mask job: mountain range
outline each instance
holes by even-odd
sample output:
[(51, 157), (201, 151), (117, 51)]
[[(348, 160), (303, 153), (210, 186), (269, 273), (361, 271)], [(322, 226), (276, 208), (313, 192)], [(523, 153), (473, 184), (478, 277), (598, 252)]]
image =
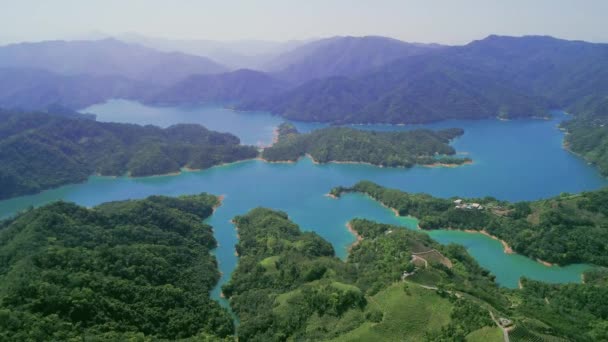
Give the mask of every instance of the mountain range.
[(310, 121), (317, 121), (366, 123), (371, 122), (404, 123), (415, 123), (454, 118), (515, 117), (545, 116), (549, 108), (567, 108), (589, 94), (604, 93), (608, 90), (608, 45), (562, 40), (549, 37), (507, 37), (491, 36), (464, 46), (442, 48), (425, 54), (403, 58), (367, 73), (352, 77), (334, 77), (310, 81), (272, 98), (264, 98), (242, 104), (240, 108), (268, 110), (291, 119)]
[(350, 37), (334, 37), (320, 40), (300, 46), (275, 58), (266, 69), (278, 78), (296, 84), (302, 83), (314, 79), (320, 79), (333, 76), (353, 76), (385, 65), (400, 58), (424, 54), (442, 48), (442, 46), (434, 44), (414, 44), (404, 42), (391, 38), (371, 36), (361, 37)]
[(14, 44), (0, 48), (0, 106), (36, 109), (55, 104), (77, 109), (112, 98), (125, 98), (153, 104), (196, 104), (206, 102), (226, 103), (243, 110), (264, 110), (294, 120), (340, 123), (420, 123), (448, 119), (546, 117), (550, 109), (585, 110), (586, 105), (601, 101), (608, 93), (608, 45), (558, 39), (546, 36), (509, 37), (494, 35), (462, 46), (408, 43), (384, 37), (336, 37), (297, 44), (290, 50), (283, 46), (284, 50), (259, 70), (241, 69), (233, 71), (207, 58), (178, 52), (163, 52), (139, 45), (111, 39), (93, 41), (53, 42)]
[(205, 57), (195, 56), (177, 52), (164, 52), (134, 44), (130, 44), (114, 39), (105, 39), (94, 41), (50, 41), (35, 43), (24, 43), (8, 45), (0, 48), (0, 68), (22, 68), (41, 69), (63, 75), (120, 76), (135, 80), (143, 81), (155, 84), (172, 84), (192, 74), (199, 73), (204, 74), (226, 72), (227, 68)]

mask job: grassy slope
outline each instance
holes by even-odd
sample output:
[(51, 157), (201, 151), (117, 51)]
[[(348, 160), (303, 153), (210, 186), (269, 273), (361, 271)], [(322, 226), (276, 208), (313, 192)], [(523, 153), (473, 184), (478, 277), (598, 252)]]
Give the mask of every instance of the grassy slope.
[(469, 334), (465, 339), (469, 342), (499, 342), (503, 341), (503, 334), (500, 328), (496, 327), (484, 327)]
[(409, 286), (410, 292), (409, 296), (403, 289), (403, 283), (396, 283), (368, 299), (369, 306), (366, 310), (380, 309), (384, 315), (382, 322), (378, 323), (367, 322), (354, 330), (333, 340), (334, 342), (345, 341), (388, 341), (421, 340), (427, 331), (437, 331), (450, 322), (450, 316), (453, 306), (448, 299), (440, 297), (435, 291), (425, 289), (413, 284)]

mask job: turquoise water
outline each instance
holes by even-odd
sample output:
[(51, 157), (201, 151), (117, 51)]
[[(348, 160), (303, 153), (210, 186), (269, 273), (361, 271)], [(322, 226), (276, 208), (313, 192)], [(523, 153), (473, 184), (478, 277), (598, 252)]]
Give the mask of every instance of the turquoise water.
[(284, 120), (265, 112), (256, 112), (242, 113), (216, 105), (207, 105), (172, 107), (157, 107), (145, 106), (133, 101), (114, 99), (101, 104), (94, 105), (81, 111), (96, 114), (99, 121), (143, 124), (148, 124), (165, 127), (178, 123), (195, 123), (200, 124), (212, 130), (232, 133), (240, 137), (243, 144), (262, 146), (267, 146), (272, 142), (273, 130)]
[[(91, 177), (86, 183), (67, 186), (38, 194), (0, 202), (0, 216), (6, 216), (31, 205), (38, 206), (60, 198), (88, 206), (92, 206), (107, 201), (146, 197), (153, 194), (175, 195), (207, 192), (226, 196), (223, 204), (209, 220), (220, 245), (216, 252), (223, 275), (220, 285), (228, 279), (237, 262), (233, 249), (237, 241), (234, 226), (229, 222), (234, 216), (245, 213), (258, 205), (283, 210), (304, 229), (315, 231), (334, 245), (338, 255), (344, 258), (354, 238), (345, 227), (346, 221), (358, 217), (414, 228), (412, 219), (395, 217), (392, 212), (365, 196), (352, 194), (336, 200), (324, 196), (333, 186), (350, 185), (360, 180), (367, 179), (389, 187), (415, 192), (425, 192), (437, 196), (484, 196), (489, 195), (508, 200), (530, 200), (556, 195), (562, 192), (576, 192), (595, 189), (608, 184), (595, 170), (580, 159), (563, 150), (561, 146), (563, 135), (556, 127), (561, 116), (552, 121), (528, 120), (503, 122), (495, 120), (447, 122), (423, 126), (432, 128), (459, 127), (465, 128), (465, 134), (452, 145), (460, 152), (466, 153), (474, 160), (473, 164), (455, 168), (434, 168), (416, 167), (411, 169), (383, 168), (366, 165), (338, 164), (315, 165), (307, 157), (293, 164), (275, 164), (252, 160), (199, 171), (185, 172), (176, 176), (160, 176), (134, 179), (130, 178)], [(520, 276), (551, 282), (578, 282), (586, 265), (572, 265), (565, 267), (547, 267), (522, 255), (505, 254), (499, 242), (483, 235), (451, 231), (432, 231), (431, 236), (443, 244), (453, 242), (463, 244), (482, 266), (490, 270), (496, 277), (499, 284), (508, 287), (516, 287)], [(245, 141), (271, 141), (273, 127), (261, 136), (257, 129), (268, 126), (272, 120), (282, 121), (267, 114), (232, 113), (238, 118), (248, 116), (247, 124), (240, 120), (230, 121), (236, 126), (227, 130), (235, 132)], [(112, 101), (108, 104), (116, 117), (123, 115), (124, 122), (131, 114), (157, 110), (129, 102)], [(181, 113), (172, 119), (177, 120), (196, 115), (197, 109), (178, 109), (161, 108)], [(364, 129), (412, 129), (404, 126), (360, 126)], [(302, 131), (320, 125), (296, 123)], [(213, 107), (202, 107), (199, 112), (214, 112)], [(222, 117), (223, 109), (217, 109), (219, 113), (205, 115)], [(214, 296), (219, 296), (219, 286), (214, 292)], [(104, 115), (100, 115), (100, 120), (109, 119)], [(260, 122), (249, 125), (259, 118)]]

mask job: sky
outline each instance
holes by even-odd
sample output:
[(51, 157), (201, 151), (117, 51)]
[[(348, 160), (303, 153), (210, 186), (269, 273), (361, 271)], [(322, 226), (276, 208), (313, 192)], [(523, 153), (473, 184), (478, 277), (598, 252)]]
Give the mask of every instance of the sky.
[(119, 0), (0, 0), (0, 43), (89, 37), (91, 32), (101, 32), (111, 35), (134, 33), (163, 38), (227, 40), (256, 39), (278, 41), (327, 37), (338, 35), (381, 35), (412, 42), (461, 44), (493, 34), (521, 36), (530, 34), (549, 35), (567, 39), (577, 39), (595, 42), (608, 42), (608, 0), (353, 0)]

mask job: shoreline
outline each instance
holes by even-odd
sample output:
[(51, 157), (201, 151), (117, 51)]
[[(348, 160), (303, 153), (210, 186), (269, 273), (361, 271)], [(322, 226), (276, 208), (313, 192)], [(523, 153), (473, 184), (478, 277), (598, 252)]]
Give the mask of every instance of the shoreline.
[(349, 251), (354, 247), (358, 245), (363, 239), (363, 238), (355, 229), (354, 230), (349, 220), (345, 225), (350, 233), (354, 235), (356, 239), (356, 241), (351, 244), (348, 248), (348, 252)]
[(535, 259), (535, 260), (540, 263), (547, 267), (551, 267), (556, 266), (556, 264), (545, 261), (538, 258)]
[(465, 229), (466, 230), (458, 229), (454, 229), (450, 228), (447, 230), (465, 231), (463, 232), (470, 233), (478, 233), (486, 236), (498, 241), (502, 244), (504, 253), (507, 254), (515, 254), (515, 253), (511, 246), (505, 241), (491, 234), (484, 229), (483, 230)]
[(288, 164), (293, 164), (299, 162), (303, 158), (309, 158), (314, 165), (326, 165), (330, 164), (349, 165), (364, 165), (381, 168), (408, 169), (410, 169), (417, 166), (421, 167), (434, 168), (439, 168), (443, 167), (448, 168), (454, 168), (466, 165), (474, 164), (474, 161), (466, 161), (460, 164), (432, 163), (434, 164), (416, 164), (416, 163), (411, 166), (387, 166), (378, 164), (374, 164), (369, 162), (357, 161), (344, 161), (332, 160), (325, 162), (320, 162), (314, 159), (311, 155), (307, 153), (296, 160), (290, 160), (272, 161), (265, 159), (262, 157), (252, 158), (255, 160), (259, 160), (267, 163)]
[(298, 162), (301, 158), (297, 158), (299, 159), (295, 161), (291, 160), (277, 161), (272, 161), (265, 159), (264, 158), (260, 156), (260, 157), (253, 158), (253, 160), (256, 160), (271, 164), (294, 164)]
[[(230, 223), (233, 225), (234, 225), (236, 233), (237, 239), (238, 240), (240, 240), (239, 229), (237, 225), (236, 224), (232, 218), (229, 222)], [(237, 250), (236, 251), (236, 246), (235, 244), (235, 249), (234, 254), (236, 257), (240, 257)], [(237, 242), (238, 244), (238, 241)]]
[(459, 164), (453, 164), (439, 163), (435, 163), (431, 164), (421, 165), (422, 167), (433, 168), (454, 168), (466, 165), (471, 165), (475, 163), (471, 160), (469, 161), (464, 161), (463, 163)]
[[(218, 203), (212, 207), (212, 215), (215, 214), (216, 211), (219, 207), (223, 205), (223, 202), (226, 197), (226, 195), (219, 195), (218, 197), (217, 195), (218, 201)], [(219, 247), (219, 242), (218, 245)]]

